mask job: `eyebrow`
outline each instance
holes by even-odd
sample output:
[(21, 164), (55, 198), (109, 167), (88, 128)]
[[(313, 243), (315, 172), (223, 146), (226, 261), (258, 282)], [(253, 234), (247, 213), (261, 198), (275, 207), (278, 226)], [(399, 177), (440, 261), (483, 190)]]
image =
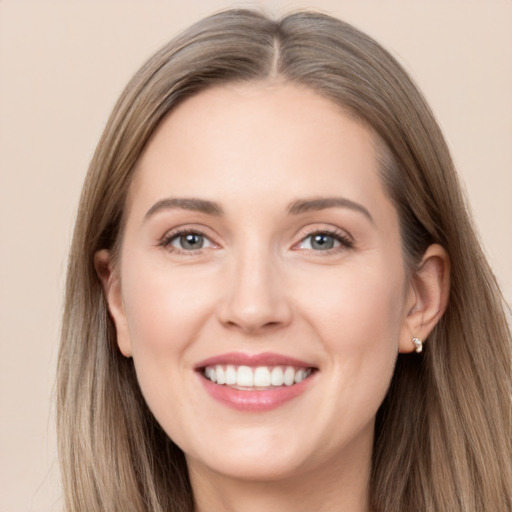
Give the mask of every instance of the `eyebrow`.
[[(336, 207), (347, 208), (361, 213), (373, 224), (374, 220), (370, 213), (363, 205), (345, 198), (339, 197), (320, 197), (322, 198), (303, 199), (297, 200), (291, 203), (287, 209), (289, 215), (297, 215), (311, 211), (317, 211)], [(224, 214), (222, 207), (218, 203), (208, 200), (193, 198), (165, 198), (155, 203), (148, 211), (145, 215), (145, 220), (157, 213), (163, 210), (172, 209), (181, 209), (199, 212), (210, 215), (221, 216)]]
[(145, 220), (157, 213), (163, 210), (172, 209), (180, 209), (194, 211), (216, 216), (223, 216), (223, 211), (220, 205), (212, 201), (194, 198), (166, 198), (155, 203), (148, 211), (145, 215)]
[(330, 208), (338, 207), (350, 209), (363, 214), (372, 224), (374, 224), (374, 220), (367, 208), (360, 204), (351, 200), (341, 197), (323, 197), (319, 198), (316, 198), (300, 200), (295, 201), (288, 206), (288, 214), (295, 215), (311, 211), (317, 211)]

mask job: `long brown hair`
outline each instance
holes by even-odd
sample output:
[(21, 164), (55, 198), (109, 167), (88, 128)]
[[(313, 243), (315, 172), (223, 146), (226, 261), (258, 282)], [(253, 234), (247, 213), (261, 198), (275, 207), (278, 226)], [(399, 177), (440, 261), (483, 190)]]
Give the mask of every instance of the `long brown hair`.
[(366, 123), (381, 139), (381, 176), (400, 216), (404, 259), (411, 270), (430, 243), (440, 243), (451, 258), (451, 290), (447, 311), (430, 336), (423, 355), (400, 355), (388, 394), (377, 415), (370, 499), (373, 512), (435, 511), (466, 512), (512, 510), (512, 395), (511, 338), (498, 285), (484, 257), (464, 201), (447, 145), (425, 100), (397, 61), (372, 39), (342, 21), (319, 13), (299, 12), (274, 21), (255, 11), (231, 10), (201, 20), (154, 55), (132, 79), (115, 106), (90, 165), (82, 193), (69, 262), (64, 319), (58, 369), (58, 437), (67, 511), (79, 512), (193, 511), (193, 499), (183, 453), (165, 434), (150, 413), (139, 390), (132, 361), (123, 357), (117, 348), (114, 329), (93, 263), (94, 252), (104, 248), (115, 250), (121, 235), (125, 198), (137, 160), (158, 124), (178, 103), (208, 87), (236, 81), (262, 80), (272, 77), (305, 86), (332, 100)]

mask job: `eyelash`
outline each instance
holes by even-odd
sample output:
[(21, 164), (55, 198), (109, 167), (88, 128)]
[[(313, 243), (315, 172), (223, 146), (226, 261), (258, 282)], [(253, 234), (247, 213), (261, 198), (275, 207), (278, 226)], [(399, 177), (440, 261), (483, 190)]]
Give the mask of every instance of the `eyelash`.
[(324, 229), (318, 229), (312, 232), (303, 233), (300, 242), (293, 247), (295, 247), (304, 243), (307, 239), (311, 239), (318, 235), (323, 235), (333, 239), (340, 244), (339, 246), (324, 250), (306, 249), (305, 250), (315, 253), (325, 253), (330, 254), (353, 248), (354, 244), (353, 240), (343, 231), (333, 228), (328, 228)]
[(158, 244), (161, 247), (165, 248), (170, 252), (191, 255), (197, 254), (203, 248), (192, 250), (188, 250), (182, 249), (172, 246), (172, 242), (181, 237), (187, 235), (193, 235), (202, 237), (206, 240), (210, 241), (211, 245), (215, 245), (205, 233), (200, 230), (196, 229), (185, 228), (181, 228), (173, 231), (169, 233), (165, 234)]
[[(306, 240), (318, 235), (324, 235), (333, 239), (341, 245), (324, 250), (317, 250), (310, 248), (305, 250), (316, 253), (321, 252), (331, 254), (340, 251), (353, 248), (354, 244), (353, 240), (344, 232), (340, 230), (326, 228), (328, 229), (318, 229), (312, 232), (306, 232), (302, 234), (299, 243), (293, 246), (296, 247), (304, 243)], [(206, 240), (208, 240), (210, 244), (215, 245), (203, 231), (195, 229), (185, 228), (181, 228), (168, 233), (159, 241), (158, 246), (165, 248), (170, 252), (191, 255), (196, 254), (204, 248), (188, 250), (182, 249), (172, 246), (173, 242), (180, 237), (187, 235), (193, 235), (202, 237)]]

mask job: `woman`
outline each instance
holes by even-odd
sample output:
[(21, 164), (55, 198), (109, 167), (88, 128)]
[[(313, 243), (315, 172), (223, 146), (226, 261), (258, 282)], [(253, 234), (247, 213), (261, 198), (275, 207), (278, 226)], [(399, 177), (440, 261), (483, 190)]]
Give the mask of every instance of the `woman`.
[(484, 258), (467, 213), (446, 144), (425, 101), (397, 62), (374, 41), (345, 23), (321, 14), (297, 13), (275, 22), (253, 11), (233, 10), (200, 21), (152, 57), (131, 81), (115, 107), (93, 159), (82, 194), (70, 260), (58, 382), (58, 420), (61, 459), (68, 510), (135, 511), (269, 510), (420, 511), (508, 511), (512, 508), (511, 431), (511, 342), (498, 286)]

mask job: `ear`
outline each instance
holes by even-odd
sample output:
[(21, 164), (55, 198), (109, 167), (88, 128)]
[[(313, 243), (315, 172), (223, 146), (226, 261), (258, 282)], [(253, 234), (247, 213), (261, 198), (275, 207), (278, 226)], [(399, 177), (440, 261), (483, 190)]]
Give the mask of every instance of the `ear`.
[(411, 337), (416, 337), (424, 341), (443, 315), (447, 307), (450, 287), (450, 262), (448, 254), (444, 248), (437, 244), (432, 244), (425, 252), (420, 263), (411, 277), (406, 302), (406, 317), (402, 327), (399, 345), (399, 352), (404, 353), (411, 352), (416, 349)]
[(95, 253), (94, 258), (94, 264), (96, 272), (101, 282), (110, 313), (115, 325), (118, 348), (125, 357), (131, 357), (132, 353), (132, 346), (122, 298), (121, 286), (118, 269), (113, 265), (111, 255), (109, 251), (105, 249)]

